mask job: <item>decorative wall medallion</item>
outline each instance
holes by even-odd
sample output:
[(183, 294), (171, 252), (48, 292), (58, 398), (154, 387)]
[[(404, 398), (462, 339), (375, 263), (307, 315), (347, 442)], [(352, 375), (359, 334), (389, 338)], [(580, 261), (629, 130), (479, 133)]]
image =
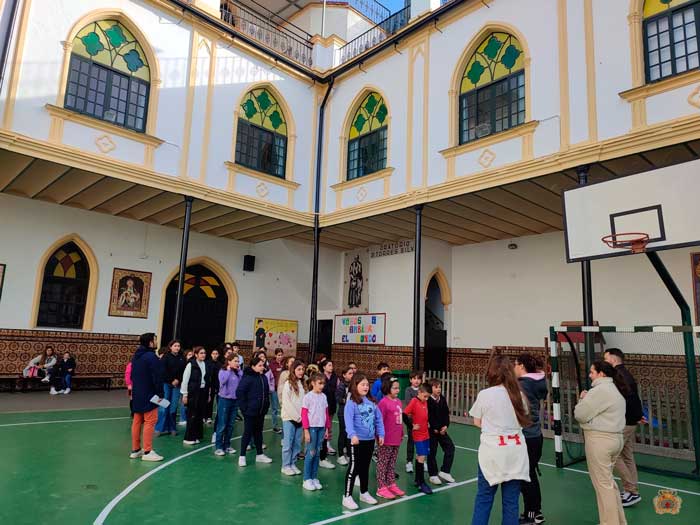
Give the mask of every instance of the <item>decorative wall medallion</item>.
[(95, 144), (102, 153), (106, 154), (116, 149), (116, 145), (113, 141), (108, 135), (105, 134), (100, 136), (95, 140)]
[(697, 86), (689, 95), (687, 99), (687, 102), (691, 105), (699, 109), (700, 109), (700, 86)]
[(496, 157), (495, 153), (489, 149), (485, 149), (478, 158), (478, 162), (484, 169), (488, 168), (492, 164)]
[(363, 202), (366, 198), (368, 193), (365, 187), (363, 186), (358, 189), (358, 190), (356, 194), (356, 200), (359, 202)]
[(266, 198), (269, 193), (269, 189), (267, 185), (263, 182), (259, 182), (256, 187), (256, 191), (257, 195), (261, 198)]

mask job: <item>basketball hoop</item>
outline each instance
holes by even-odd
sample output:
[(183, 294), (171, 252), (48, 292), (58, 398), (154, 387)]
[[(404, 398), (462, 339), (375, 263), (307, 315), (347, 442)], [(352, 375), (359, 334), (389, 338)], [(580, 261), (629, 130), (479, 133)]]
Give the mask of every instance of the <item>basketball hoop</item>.
[(628, 249), (633, 253), (644, 253), (649, 242), (649, 235), (645, 233), (633, 232), (629, 233), (622, 233), (606, 235), (601, 240), (611, 248), (616, 249)]

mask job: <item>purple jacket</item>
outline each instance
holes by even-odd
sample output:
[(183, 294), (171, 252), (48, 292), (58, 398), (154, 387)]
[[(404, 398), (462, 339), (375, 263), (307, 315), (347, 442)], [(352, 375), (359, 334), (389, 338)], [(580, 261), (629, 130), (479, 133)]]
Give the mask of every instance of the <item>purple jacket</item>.
[(219, 386), (219, 391), (218, 393), (219, 397), (230, 399), (237, 399), (236, 392), (239, 383), (242, 376), (240, 369), (237, 371), (223, 369), (218, 372)]

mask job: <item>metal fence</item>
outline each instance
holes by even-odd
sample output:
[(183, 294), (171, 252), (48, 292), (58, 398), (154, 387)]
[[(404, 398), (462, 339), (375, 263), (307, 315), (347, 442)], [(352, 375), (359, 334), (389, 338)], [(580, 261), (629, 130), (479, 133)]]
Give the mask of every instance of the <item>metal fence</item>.
[(380, 22), (376, 25), (335, 51), (335, 56), (334, 65), (339, 65), (349, 61), (382, 42), (408, 24), (411, 12), (410, 4)]
[(373, 22), (378, 23), (390, 16), (391, 12), (386, 6), (375, 0), (328, 0), (327, 4), (347, 4)]
[[(658, 385), (640, 386), (639, 391), (647, 424), (637, 426), (635, 452), (690, 461), (694, 460), (694, 452), (688, 398), (688, 394), (686, 390), (659, 383)], [(487, 387), (485, 376), (480, 374), (443, 372), (427, 372), (426, 377), (439, 379), (454, 422), (473, 424), (473, 420), (467, 413), (475, 401), (479, 391)], [(582, 432), (573, 415), (579, 392), (575, 382), (562, 380), (560, 385), (561, 393), (561, 413), (562, 429), (565, 441), (582, 442)], [(552, 406), (551, 385), (548, 386), (550, 394), (541, 406), (540, 423), (544, 435), (551, 438), (554, 434), (554, 420)]]
[(233, 0), (227, 0), (221, 3), (221, 19), (235, 28), (242, 33), (249, 36), (262, 44), (299, 63), (308, 67), (312, 66), (312, 52), (311, 35), (255, 3), (258, 7), (256, 11), (251, 8)]

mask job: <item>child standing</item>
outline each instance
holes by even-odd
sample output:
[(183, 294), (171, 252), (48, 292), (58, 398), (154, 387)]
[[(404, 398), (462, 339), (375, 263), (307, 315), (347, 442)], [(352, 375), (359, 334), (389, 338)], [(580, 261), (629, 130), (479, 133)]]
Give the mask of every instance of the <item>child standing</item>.
[(384, 427), (381, 414), (374, 403), (368, 396), (370, 389), (370, 385), (366, 375), (357, 372), (353, 377), (349, 387), (350, 395), (344, 410), (346, 432), (351, 444), (350, 459), (346, 476), (345, 489), (342, 505), (347, 509), (355, 510), (359, 507), (352, 497), (356, 477), (360, 477), (360, 501), (366, 503), (374, 505), (378, 501), (369, 494), (369, 468), (374, 448), (375, 438), (381, 447), (384, 442)]
[(307, 444), (305, 457), (303, 489), (311, 491), (321, 490), (322, 486), (317, 478), (319, 466), (319, 459), (323, 440), (330, 437), (330, 419), (327, 399), (323, 392), (326, 381), (322, 374), (314, 374), (310, 379), (311, 390), (303, 397), (301, 414), (305, 440)]
[[(445, 397), (441, 395), (441, 383), (436, 379), (430, 380), (431, 392), (431, 396), (428, 400), (428, 408), (430, 435), (430, 453), (428, 460), (429, 481), (433, 484), (440, 485), (443, 480), (449, 483), (454, 483), (455, 480), (450, 473), (454, 459), (455, 447), (447, 432), (448, 427), (450, 423), (450, 416), (449, 409)], [(438, 474), (437, 459), (437, 451), (438, 445), (442, 448), (444, 456), (441, 469)]]
[(338, 384), (336, 390), (336, 399), (338, 406), (339, 436), (338, 437), (338, 458), (337, 463), (344, 466), (348, 464), (349, 445), (346, 430), (344, 411), (347, 400), (348, 386), (354, 374), (355, 370), (348, 366), (342, 372), (338, 380)]
[(291, 366), (291, 371), (281, 388), (280, 395), (283, 430), (282, 439), (282, 473), (290, 476), (302, 473), (294, 463), (301, 448), (302, 426), (302, 409), (305, 390), (303, 381), (305, 369), (304, 363), (296, 359)]
[(384, 396), (378, 405), (378, 409), (382, 416), (385, 433), (384, 443), (379, 448), (376, 472), (378, 489), (376, 494), (383, 499), (393, 499), (397, 496), (404, 496), (405, 492), (398, 488), (395, 481), (395, 466), (398, 455), (399, 448), (403, 438), (402, 413), (403, 409), (401, 401), (398, 397), (400, 386), (398, 381), (395, 377), (391, 377), (382, 384), (382, 392)]
[(194, 349), (194, 356), (186, 366), (183, 375), (183, 380), (181, 385), (182, 401), (187, 407), (187, 424), (183, 443), (187, 445), (194, 445), (199, 443), (203, 437), (203, 423), (207, 408), (213, 376), (213, 368), (209, 361), (205, 361), (206, 357), (206, 350), (201, 346)]
[[(414, 445), (412, 429), (413, 424), (411, 418), (405, 414), (403, 416), (403, 421), (406, 426), (407, 436), (406, 463), (406, 467), (405, 468), (407, 473), (413, 473)], [(404, 395), (404, 399), (407, 407), (413, 398), (417, 397), (420, 385), (422, 384), (423, 376), (422, 372), (413, 370), (410, 374), (410, 386), (406, 387)]]
[(377, 366), (377, 378), (372, 385), (371, 390), (371, 395), (378, 403), (383, 396), (381, 389), (382, 384), (383, 376), (390, 373), (390, 368), (387, 362), (380, 362)]
[(430, 450), (429, 422), (427, 401), (431, 394), (431, 390), (428, 385), (422, 384), (417, 395), (408, 405), (404, 411), (405, 414), (411, 418), (413, 439), (415, 446), (416, 457), (415, 474), (414, 480), (416, 485), (420, 491), (426, 494), (432, 494), (432, 490), (425, 482), (424, 471), (425, 473), (425, 462)]
[(226, 367), (218, 372), (219, 388), (217, 411), (216, 442), (215, 451), (215, 455), (220, 456), (227, 454), (235, 454), (235, 450), (231, 446), (231, 439), (234, 422), (234, 418), (237, 411), (237, 402), (236, 391), (242, 375), (239, 362), (237, 357), (232, 352), (226, 360)]
[(131, 418), (133, 419), (134, 414), (133, 407), (132, 391), (133, 387), (133, 383), (131, 378), (132, 364), (130, 360), (125, 369), (124, 378), (125, 383), (127, 388), (127, 392), (129, 399), (129, 403)]
[(238, 386), (236, 393), (240, 408), (244, 418), (244, 432), (241, 439), (241, 447), (239, 459), (239, 467), (247, 467), (246, 452), (249, 444), (253, 439), (256, 450), (256, 463), (271, 463), (272, 459), (263, 453), (262, 434), (265, 416), (270, 406), (269, 387), (267, 378), (264, 374), (265, 370), (265, 361), (263, 357), (257, 356), (252, 359), (250, 366), (244, 369), (243, 376)]

